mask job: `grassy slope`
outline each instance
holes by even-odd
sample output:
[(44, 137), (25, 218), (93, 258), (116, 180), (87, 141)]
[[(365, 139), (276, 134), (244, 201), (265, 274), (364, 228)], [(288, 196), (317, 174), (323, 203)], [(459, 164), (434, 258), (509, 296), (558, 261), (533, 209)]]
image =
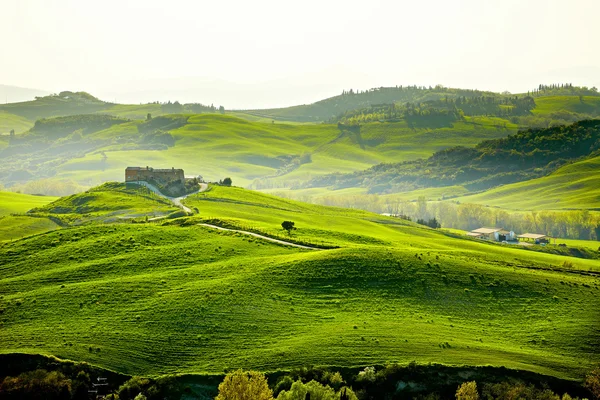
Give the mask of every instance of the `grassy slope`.
[(25, 132), (33, 126), (33, 122), (21, 116), (12, 114), (5, 111), (0, 111), (0, 135), (9, 134), (11, 130), (15, 130), (15, 133), (18, 134)]
[(36, 218), (28, 216), (0, 216), (0, 242), (18, 239), (54, 230), (60, 228), (57, 224), (49, 219), (44, 217)]
[(541, 178), (503, 186), (478, 194), (457, 198), (462, 202), (478, 203), (516, 210), (571, 209), (600, 209), (600, 157), (594, 157), (562, 167), (550, 175)]
[[(131, 218), (164, 216), (178, 209), (168, 202), (156, 196), (144, 188), (133, 187), (127, 188), (125, 184), (113, 183), (108, 183), (99, 187), (86, 192), (62, 198), (34, 196), (0, 192), (0, 206), (3, 205), (7, 208), (0, 207), (0, 241), (12, 240), (60, 228), (57, 224), (47, 217), (53, 216), (66, 222), (78, 224), (96, 221), (117, 221)], [(24, 213), (31, 210), (33, 214), (14, 216), (9, 216), (8, 213)]]
[[(364, 126), (360, 135), (343, 133), (334, 125), (289, 124), (253, 122), (227, 115), (206, 114), (190, 116), (187, 125), (171, 132), (177, 139), (175, 146), (164, 151), (138, 150), (118, 150), (122, 145), (113, 145), (106, 148), (107, 162), (104, 169), (101, 168), (101, 155), (97, 153), (89, 154), (82, 158), (72, 159), (59, 168), (58, 177), (73, 179), (86, 184), (96, 184), (108, 180), (121, 180), (124, 168), (130, 165), (151, 165), (157, 167), (181, 166), (189, 175), (201, 175), (210, 180), (217, 180), (229, 175), (237, 185), (248, 185), (256, 178), (274, 176), (285, 163), (277, 157), (311, 155), (311, 162), (275, 179), (279, 183), (284, 180), (293, 181), (305, 180), (312, 176), (339, 171), (347, 172), (365, 169), (376, 163), (409, 160), (430, 155), (436, 150), (458, 144), (473, 145), (484, 139), (500, 137), (514, 132), (517, 127), (497, 128), (491, 120), (471, 119), (451, 127), (438, 129), (410, 129), (403, 123), (375, 123)], [(91, 135), (100, 138), (123, 137), (139, 135), (134, 121)]]
[(38, 196), (8, 192), (0, 192), (0, 216), (2, 216), (14, 213), (24, 213), (33, 208), (40, 207), (58, 199), (57, 197), (43, 196)]
[(584, 95), (581, 102), (578, 96), (550, 96), (546, 97), (535, 98), (536, 106), (532, 112), (536, 115), (546, 115), (561, 111), (567, 111), (575, 113), (580, 113), (594, 115), (600, 115), (600, 97), (585, 96)]
[(99, 217), (103, 220), (111, 219), (165, 215), (178, 209), (169, 202), (143, 187), (112, 182), (100, 186), (81, 193), (62, 198), (32, 211), (39, 213), (78, 215), (87, 218)]
[(1, 313), (0, 351), (53, 354), (65, 358), (82, 360), (123, 372), (150, 375), (166, 373), (215, 372), (238, 367), (272, 370), (310, 364), (363, 365), (388, 361), (503, 365), (566, 377), (578, 377), (593, 364), (598, 343), (598, 278), (571, 273), (536, 270), (523, 267), (559, 267), (564, 260), (572, 260), (576, 269), (600, 271), (598, 261), (574, 259), (451, 238), (434, 231), (361, 211), (329, 208), (293, 202), (239, 189), (218, 187), (187, 200), (190, 206), (198, 207), (202, 218), (217, 218), (275, 234), (283, 218), (295, 221), (299, 229), (293, 233), (295, 238), (340, 245), (338, 250), (313, 251), (287, 248), (237, 234), (220, 232), (192, 224), (188, 227), (120, 224), (84, 226), (41, 235), (0, 246), (0, 305)]

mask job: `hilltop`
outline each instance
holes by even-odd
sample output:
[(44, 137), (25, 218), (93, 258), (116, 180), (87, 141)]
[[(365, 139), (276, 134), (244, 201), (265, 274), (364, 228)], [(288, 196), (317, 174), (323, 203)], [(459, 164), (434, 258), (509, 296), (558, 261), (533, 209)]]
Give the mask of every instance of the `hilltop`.
[[(565, 378), (578, 378), (592, 366), (598, 344), (598, 262), (484, 243), (450, 236), (415, 224), (362, 211), (310, 205), (237, 188), (213, 186), (209, 191), (188, 198), (185, 203), (200, 214), (158, 223), (119, 223), (88, 219), (82, 226), (67, 221), (65, 228), (0, 245), (1, 328), (2, 353), (50, 354), (124, 373), (151, 376), (169, 373), (220, 373), (225, 369), (246, 368), (273, 371), (314, 364), (344, 366), (371, 365), (388, 361), (501, 366), (522, 369)], [(162, 207), (158, 199), (144, 198), (117, 184), (108, 184), (83, 195), (62, 199), (31, 213), (59, 217), (80, 212), (109, 212), (107, 199), (117, 196), (127, 204)], [(199, 223), (218, 224), (310, 244), (337, 247), (323, 250), (305, 250), (279, 245), (243, 234), (218, 230)], [(282, 220), (295, 221), (297, 229), (289, 235), (281, 230)]]

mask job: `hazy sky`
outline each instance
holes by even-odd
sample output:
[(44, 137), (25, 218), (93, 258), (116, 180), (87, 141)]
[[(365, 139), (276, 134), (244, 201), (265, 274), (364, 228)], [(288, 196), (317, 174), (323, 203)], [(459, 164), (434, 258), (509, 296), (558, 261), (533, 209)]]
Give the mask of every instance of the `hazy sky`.
[(600, 43), (600, 0), (368, 0), (305, 0), (299, 1), (269, 0), (162, 0), (0, 0), (0, 84), (52, 90), (85, 90), (102, 98), (122, 102), (174, 100), (221, 104), (227, 108), (260, 107), (312, 102), (338, 93), (343, 89), (407, 84), (452, 86), (516, 92), (526, 90), (539, 84), (566, 81), (589, 86), (600, 86)]

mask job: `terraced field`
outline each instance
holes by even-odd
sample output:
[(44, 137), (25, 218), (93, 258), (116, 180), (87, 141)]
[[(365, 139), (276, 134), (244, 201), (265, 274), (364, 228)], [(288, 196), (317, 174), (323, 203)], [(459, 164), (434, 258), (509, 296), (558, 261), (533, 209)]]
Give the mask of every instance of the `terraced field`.
[[(210, 191), (190, 197), (185, 204), (200, 211), (194, 216), (157, 223), (108, 223), (79, 216), (81, 224), (0, 245), (0, 340), (2, 353), (52, 354), (64, 358), (83, 361), (125, 373), (154, 376), (166, 373), (222, 372), (226, 368), (252, 368), (271, 371), (306, 365), (364, 366), (388, 361), (507, 366), (568, 378), (580, 378), (597, 360), (595, 354), (599, 341), (600, 262), (559, 256), (457, 238), (414, 224), (361, 211), (304, 204), (238, 188), (212, 187)], [(38, 213), (59, 216), (65, 221), (81, 206), (107, 211), (103, 200), (114, 196), (126, 197), (127, 188), (110, 185), (96, 189), (96, 196), (76, 195), (45, 207)], [(244, 235), (198, 226), (204, 221), (284, 237), (289, 240), (337, 248), (314, 251), (282, 246)], [(141, 203), (148, 209), (154, 200), (158, 210), (164, 203), (132, 193), (128, 204)], [(283, 220), (295, 221), (297, 229), (288, 235), (279, 226)], [(563, 267), (565, 260), (574, 263), (572, 268)]]

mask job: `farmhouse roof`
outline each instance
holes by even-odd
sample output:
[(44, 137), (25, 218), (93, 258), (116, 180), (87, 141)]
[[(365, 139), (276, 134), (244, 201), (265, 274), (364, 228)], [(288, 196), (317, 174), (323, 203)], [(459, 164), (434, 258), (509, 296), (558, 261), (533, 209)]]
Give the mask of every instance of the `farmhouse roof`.
[(471, 231), (471, 233), (482, 234), (489, 234), (497, 232), (502, 232), (505, 230), (501, 228), (487, 228), (483, 227), (485, 228), (481, 228)]
[(143, 170), (147, 170), (155, 172), (168, 172), (179, 171), (183, 171), (183, 169), (168, 168), (166, 169), (158, 169), (150, 167), (126, 167), (126, 170), (138, 170), (136, 171)]
[(469, 232), (468, 231), (467, 236), (475, 237), (479, 237), (484, 235), (482, 233), (474, 232)]
[(516, 236), (519, 238), (538, 240), (537, 239), (547, 238), (548, 236), (543, 234), (525, 233), (520, 235)]

